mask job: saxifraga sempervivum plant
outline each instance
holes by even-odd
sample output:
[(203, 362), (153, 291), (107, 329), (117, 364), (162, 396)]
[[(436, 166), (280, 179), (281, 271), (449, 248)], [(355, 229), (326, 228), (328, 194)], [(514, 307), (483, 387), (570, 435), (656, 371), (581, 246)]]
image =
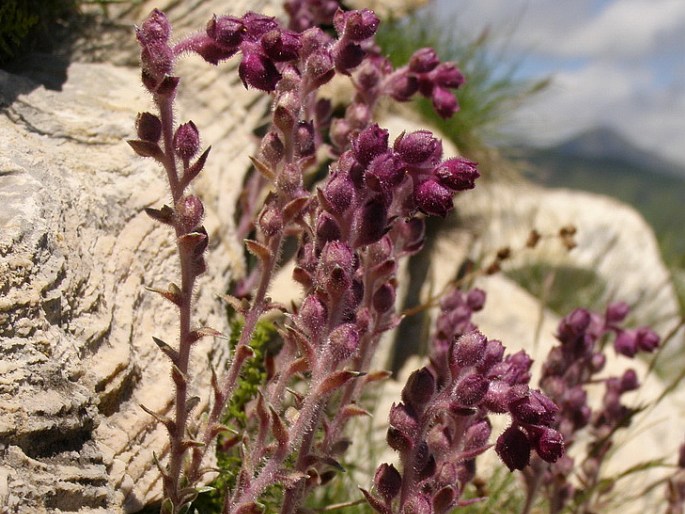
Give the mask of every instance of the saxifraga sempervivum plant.
[[(260, 513), (259, 497), (274, 484), (284, 489), (280, 512), (295, 513), (303, 498), (320, 483), (349, 443), (342, 434), (348, 419), (366, 413), (357, 404), (364, 386), (388, 375), (383, 372), (369, 372), (381, 335), (398, 324), (395, 303), (398, 261), (422, 249), (424, 216), (447, 216), (455, 193), (473, 188), (478, 172), (475, 164), (463, 158), (443, 159), (442, 143), (426, 130), (402, 134), (390, 145), (388, 132), (373, 122), (374, 108), (383, 97), (405, 102), (417, 94), (430, 98), (440, 116), (451, 116), (459, 109), (453, 90), (465, 81), (455, 64), (442, 62), (431, 48), (418, 50), (407, 65), (395, 70), (372, 42), (379, 20), (371, 10), (342, 11), (336, 1), (286, 1), (291, 26), (284, 28), (277, 19), (250, 12), (241, 17), (215, 16), (202, 31), (172, 43), (170, 24), (163, 13), (155, 9), (136, 31), (141, 48), (142, 82), (152, 96), (158, 113), (140, 113), (137, 122), (138, 139), (128, 142), (139, 155), (155, 159), (166, 171), (173, 204), (145, 211), (154, 219), (174, 228), (181, 268), (181, 283), (157, 292), (179, 308), (180, 336), (175, 346), (154, 340), (171, 361), (176, 393), (172, 418), (151, 413), (167, 427), (171, 443), (167, 463), (160, 465), (164, 489), (163, 512), (180, 513), (195, 499), (204, 472), (202, 462), (214, 439), (227, 428), (221, 424), (223, 413), (237, 386), (243, 365), (253, 354), (249, 344), (258, 321), (269, 309), (280, 309), (285, 316), (280, 328), (282, 349), (267, 365), (266, 381), (247, 410), (251, 428), (239, 436), (243, 458), (233, 487), (225, 492), (223, 513)], [(455, 325), (438, 331), (430, 366), (414, 373), (391, 417), (390, 445), (399, 451), (405, 466), (402, 476), (387, 465), (376, 474), (379, 496), (364, 492), (371, 505), (382, 512), (424, 512), (424, 504), (441, 513), (459, 503), (459, 481), (466, 480), (473, 458), (486, 449), (489, 430), (486, 412), (510, 412), (514, 423), (498, 440), (497, 451), (510, 469), (525, 467), (531, 448), (548, 461), (558, 457), (563, 446), (551, 425), (556, 409), (543, 394), (528, 389), (530, 359), (522, 353), (505, 357), (500, 343)], [(192, 121), (175, 125), (174, 102), (181, 79), (174, 74), (177, 58), (193, 52), (215, 65), (240, 53), (239, 75), (244, 85), (272, 96), (271, 124), (253, 160), (261, 185), (270, 190), (254, 221), (255, 235), (245, 246), (258, 260), (249, 302), (234, 302), (245, 323), (229, 365), (212, 377), (214, 405), (202, 420), (190, 414), (197, 401), (188, 397), (190, 351), (199, 337), (218, 335), (213, 329), (192, 329), (192, 291), (197, 277), (206, 271), (204, 256), (209, 237), (202, 225), (204, 210), (201, 200), (188, 189), (206, 165), (209, 149), (200, 154), (200, 132)], [(303, 286), (303, 300), (292, 310), (271, 303), (266, 294), (286, 237), (299, 241), (293, 278)], [(336, 75), (348, 76), (357, 94), (341, 116), (335, 117), (332, 104), (319, 90)], [(302, 180), (306, 172), (326, 165), (329, 175), (310, 190)], [(432, 445), (433, 434), (445, 444), (441, 458)], [(452, 315), (452, 300), (445, 300), (443, 321)], [(320, 23), (334, 28), (329, 34), (316, 26)], [(304, 380), (297, 392), (289, 386)]]

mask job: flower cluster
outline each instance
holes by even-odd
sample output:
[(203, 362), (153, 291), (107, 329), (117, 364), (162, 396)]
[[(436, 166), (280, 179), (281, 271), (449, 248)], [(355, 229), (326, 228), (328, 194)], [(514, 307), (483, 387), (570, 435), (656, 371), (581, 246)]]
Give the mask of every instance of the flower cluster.
[[(169, 513), (180, 512), (195, 496), (205, 454), (221, 429), (224, 409), (235, 391), (244, 363), (254, 354), (249, 344), (260, 317), (270, 309), (281, 309), (285, 319), (279, 326), (283, 347), (271, 360), (257, 397), (246, 405), (247, 426), (256, 427), (241, 436), (244, 456), (234, 489), (225, 492), (225, 512), (253, 512), (263, 491), (278, 483), (286, 489), (280, 510), (294, 513), (309, 490), (325, 481), (338, 466), (335, 456), (348, 444), (342, 432), (349, 417), (366, 413), (356, 405), (364, 385), (388, 375), (384, 372), (368, 372), (381, 335), (399, 322), (395, 309), (398, 261), (423, 247), (424, 215), (445, 216), (452, 208), (454, 193), (472, 188), (479, 174), (474, 163), (462, 158), (443, 159), (442, 143), (426, 130), (399, 135), (390, 147), (388, 132), (373, 122), (373, 108), (382, 95), (405, 101), (416, 92), (431, 97), (442, 116), (456, 112), (456, 100), (451, 91), (464, 80), (454, 63), (441, 63), (433, 51), (420, 50), (406, 67), (396, 71), (378, 52), (372, 39), (380, 22), (372, 10), (342, 11), (336, 2), (289, 1), (285, 7), (291, 15), (290, 28), (283, 28), (277, 19), (250, 12), (242, 16), (214, 16), (204, 30), (172, 44), (170, 24), (163, 13), (155, 9), (136, 31), (141, 50), (142, 81), (154, 98), (160, 114), (142, 113), (138, 121), (139, 140), (129, 142), (138, 154), (155, 159), (166, 169), (174, 205), (147, 211), (155, 220), (172, 224), (178, 236), (183, 285), (159, 293), (179, 306), (182, 329), (178, 350), (157, 339), (159, 346), (172, 360), (176, 385), (176, 417), (172, 419), (152, 413), (170, 429), (171, 451), (168, 465), (161, 468)], [(239, 75), (244, 85), (273, 95), (272, 121), (252, 162), (258, 172), (247, 186), (239, 232), (242, 237), (252, 233), (245, 246), (257, 259), (258, 265), (244, 283), (250, 302), (229, 299), (245, 321), (231, 364), (212, 381), (215, 401), (204, 423), (189, 419), (188, 366), (191, 345), (200, 336), (217, 334), (210, 329), (190, 330), (193, 279), (206, 268), (202, 257), (208, 237), (201, 223), (204, 209), (198, 197), (184, 192), (205, 166), (208, 150), (199, 156), (200, 140), (198, 128), (191, 122), (175, 126), (173, 104), (180, 81), (173, 73), (177, 58), (192, 52), (215, 65), (240, 53)], [(304, 288), (304, 299), (291, 310), (272, 304), (266, 294), (286, 238), (294, 238), (299, 244), (294, 277)], [(350, 79), (358, 94), (342, 118), (335, 118), (332, 103), (318, 91), (337, 74)], [(329, 176), (313, 188), (304, 182), (306, 171), (329, 167)], [(255, 204), (264, 188), (270, 190), (262, 207)], [(306, 382), (297, 394), (291, 386), (305, 376)], [(326, 407), (335, 395), (337, 409), (331, 413)], [(330, 33), (314, 25), (323, 22), (333, 27)], [(296, 421), (288, 423), (286, 413), (296, 410)]]
[(497, 439), (496, 452), (510, 469), (521, 469), (527, 466), (532, 449), (544, 460), (553, 462), (560, 458), (564, 449), (561, 435), (553, 427), (559, 409), (541, 392), (529, 389), (531, 359), (523, 352), (505, 356), (505, 349), (499, 341), (489, 340), (476, 329), (470, 320), (472, 311), (481, 309), (485, 298), (482, 291), (474, 290), (468, 293), (452, 292), (443, 301), (438, 319), (430, 365), (411, 374), (402, 392), (402, 401), (391, 407), (387, 437), (388, 444), (399, 453), (402, 473), (392, 465), (383, 464), (378, 468), (374, 480), (375, 494), (363, 490), (364, 495), (375, 510), (384, 514), (418, 512), (443, 514), (465, 503), (460, 499), (465, 485), (475, 477), (475, 458), (490, 447), (491, 424), (487, 416), (491, 413), (509, 413), (513, 423)]
[[(599, 479), (600, 467), (612, 445), (612, 437), (617, 429), (627, 427), (635, 411), (622, 403), (622, 395), (640, 387), (636, 371), (628, 369), (620, 376), (598, 378), (606, 364), (605, 347), (608, 338), (613, 335), (613, 349), (618, 354), (633, 358), (638, 352), (653, 352), (659, 344), (659, 337), (650, 328), (626, 329), (621, 326), (630, 311), (627, 304), (620, 302), (609, 305), (603, 314), (594, 313), (584, 309), (576, 309), (560, 321), (556, 336), (560, 343), (551, 350), (544, 364), (540, 384), (541, 388), (560, 408), (559, 418), (555, 426), (563, 435), (567, 448), (574, 444), (580, 431), (587, 427), (590, 433), (587, 456), (583, 460), (581, 468), (582, 481), (591, 493)], [(573, 458), (567, 455), (552, 465), (539, 466), (528, 474), (528, 484), (535, 483), (538, 476), (543, 476), (543, 482), (550, 490), (551, 512), (560, 512), (574, 493), (575, 488), (568, 480), (569, 471), (574, 467)], [(593, 408), (588, 401), (588, 386), (599, 381), (604, 383), (605, 391), (600, 405)], [(592, 501), (592, 494), (588, 494), (586, 502)]]

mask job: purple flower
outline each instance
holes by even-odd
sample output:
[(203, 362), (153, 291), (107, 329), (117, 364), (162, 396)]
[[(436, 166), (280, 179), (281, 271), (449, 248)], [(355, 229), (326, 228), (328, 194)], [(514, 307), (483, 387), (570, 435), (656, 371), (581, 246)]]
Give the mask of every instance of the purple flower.
[(374, 12), (368, 9), (357, 10), (345, 12), (339, 11), (334, 20), (336, 30), (346, 38), (352, 41), (359, 42), (363, 41), (373, 36), (376, 32), (380, 23), (379, 19)]
[(453, 207), (453, 193), (448, 189), (441, 185), (435, 180), (429, 179), (421, 182), (414, 188), (414, 200), (418, 208), (426, 214), (435, 216), (446, 217), (449, 212)]
[(407, 134), (403, 133), (395, 140), (393, 148), (404, 162), (411, 165), (422, 164), (427, 163), (428, 165), (438, 163), (442, 155), (442, 145), (441, 141), (434, 137), (430, 131), (426, 130), (421, 130)]
[(384, 463), (380, 465), (375, 474), (374, 479), (374, 483), (379, 494), (384, 498), (386, 502), (390, 502), (400, 491), (402, 483), (402, 479), (400, 474), (392, 464), (389, 465)]
[(456, 97), (447, 89), (443, 87), (435, 87), (432, 92), (431, 97), (433, 105), (436, 111), (441, 117), (445, 119), (449, 118), (459, 110), (459, 106)]
[(249, 86), (268, 92), (273, 91), (281, 77), (281, 75), (276, 68), (272, 61), (262, 54), (252, 52), (244, 55), (239, 67), (239, 75), (246, 89)]
[(473, 331), (463, 335), (455, 340), (452, 349), (451, 356), (451, 360), (455, 365), (463, 367), (471, 366), (475, 366), (482, 361), (487, 344), (487, 338), (481, 333), (477, 331)]
[(445, 161), (436, 168), (434, 173), (440, 184), (453, 190), (460, 191), (475, 188), (475, 181), (480, 175), (475, 163), (463, 158), (453, 158)]
[(206, 28), (207, 35), (220, 47), (224, 49), (236, 49), (241, 43), (246, 32), (246, 29), (241, 19), (230, 16), (214, 16), (209, 22)]
[(411, 57), (409, 63), (409, 70), (415, 73), (426, 73), (431, 71), (437, 67), (440, 63), (440, 61), (434, 49), (430, 48), (423, 48), (416, 51)]
[(261, 45), (266, 55), (275, 62), (284, 62), (293, 60), (298, 58), (301, 47), (301, 43), (299, 34), (285, 30), (274, 29), (266, 33), (261, 39)]
[(465, 81), (464, 76), (454, 63), (448, 62), (440, 63), (435, 70), (431, 74), (435, 83), (443, 88), (455, 89), (460, 87)]
[(373, 124), (361, 132), (358, 137), (354, 140), (352, 145), (355, 158), (363, 165), (368, 165), (374, 158), (383, 153), (388, 149), (388, 141), (389, 135), (387, 130), (380, 128), (377, 124)]
[(136, 122), (137, 135), (141, 140), (153, 142), (157, 143), (160, 139), (162, 131), (162, 125), (159, 117), (148, 112), (143, 112), (138, 115)]
[(159, 43), (165, 44), (169, 41), (171, 33), (171, 26), (165, 14), (161, 11), (155, 8), (148, 16), (141, 26), (137, 29), (136, 34), (138, 39), (142, 44)]
[(174, 150), (178, 156), (185, 160), (189, 160), (191, 158), (199, 151), (200, 145), (199, 133), (195, 125), (191, 120), (188, 123), (182, 124), (177, 128), (173, 138), (173, 144)]
[(526, 467), (529, 463), (531, 447), (528, 437), (521, 429), (515, 426), (510, 426), (500, 436), (497, 440), (495, 448), (496, 452), (500, 458), (511, 471), (516, 469), (520, 470)]

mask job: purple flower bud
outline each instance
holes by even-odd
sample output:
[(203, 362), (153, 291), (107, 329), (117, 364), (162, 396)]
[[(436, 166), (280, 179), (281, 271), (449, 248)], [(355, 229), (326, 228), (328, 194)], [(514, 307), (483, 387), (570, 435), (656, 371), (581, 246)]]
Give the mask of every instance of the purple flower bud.
[(515, 426), (510, 426), (498, 439), (495, 448), (497, 454), (507, 467), (512, 471), (516, 469), (521, 470), (527, 466), (529, 462), (531, 449), (529, 440), (525, 433), (519, 428)]
[(473, 450), (484, 447), (488, 442), (492, 429), (489, 420), (486, 418), (469, 426), (464, 435), (464, 450), (466, 451)]
[(426, 130), (420, 130), (407, 134), (403, 133), (395, 140), (393, 148), (400, 156), (404, 162), (411, 165), (420, 164), (434, 165), (438, 163), (442, 155), (442, 145), (441, 141), (434, 137), (430, 131)]
[(331, 37), (318, 27), (314, 27), (305, 31), (300, 34), (302, 47), (300, 54), (301, 58), (306, 60), (312, 53), (326, 48), (330, 46), (332, 39)]
[(316, 151), (315, 142), (315, 138), (313, 122), (299, 121), (295, 132), (294, 142), (295, 150), (298, 156), (305, 157), (313, 155)]
[(445, 161), (436, 168), (434, 173), (440, 184), (453, 190), (458, 191), (462, 191), (474, 188), (476, 180), (480, 175), (475, 163), (466, 159), (460, 158), (453, 158)]
[(275, 18), (252, 12), (248, 12), (243, 17), (243, 23), (247, 30), (247, 36), (251, 41), (256, 41), (269, 31), (278, 29), (279, 25)]
[(162, 131), (162, 127), (160, 119), (155, 115), (148, 112), (138, 113), (136, 121), (137, 136), (142, 140), (157, 143), (160, 139)]
[(404, 73), (393, 77), (386, 86), (387, 93), (395, 100), (401, 102), (409, 101), (414, 94), (419, 90), (419, 82), (416, 76)]
[(299, 34), (290, 31), (277, 29), (267, 32), (261, 39), (261, 44), (265, 54), (275, 62), (284, 62), (297, 59), (301, 47), (301, 43)]
[(153, 79), (149, 82), (154, 82), (155, 87), (166, 75), (171, 75), (173, 69), (174, 57), (172, 49), (165, 43), (161, 43), (154, 41), (142, 45), (141, 54), (142, 68), (144, 73)]
[(660, 337), (654, 332), (650, 329), (645, 327), (637, 328), (637, 345), (640, 350), (646, 352), (651, 352), (655, 350), (659, 345), (660, 341)]
[(350, 43), (345, 45), (337, 47), (334, 60), (336, 69), (344, 74), (349, 74), (350, 71), (358, 66), (363, 61), (365, 54), (364, 50), (357, 44), (353, 43)]
[(334, 296), (339, 296), (343, 293), (350, 287), (354, 270), (354, 255), (350, 247), (345, 243), (338, 241), (333, 241), (326, 244), (322, 250), (317, 268), (316, 276), (317, 282), (325, 291)]
[(459, 381), (454, 391), (454, 395), (461, 405), (466, 406), (474, 406), (480, 403), (483, 399), (488, 391), (490, 382), (482, 375), (474, 373), (466, 376)]
[(332, 142), (335, 148), (341, 151), (347, 148), (352, 132), (352, 128), (349, 122), (343, 118), (334, 118), (331, 123), (331, 127), (329, 133)]
[(380, 83), (383, 77), (383, 75), (379, 68), (377, 60), (371, 59), (364, 60), (356, 71), (355, 78), (358, 85), (362, 90), (370, 91), (375, 89)]
[(392, 464), (383, 463), (378, 468), (374, 477), (374, 484), (378, 492), (388, 504), (400, 491), (402, 484), (402, 478), (400, 474)]
[(355, 248), (371, 244), (379, 240), (385, 234), (387, 227), (387, 208), (380, 199), (374, 198), (365, 203), (362, 207), (355, 212), (355, 217), (353, 225), (353, 232), (355, 236), (354, 244)]
[(634, 357), (638, 350), (637, 341), (637, 335), (635, 330), (623, 330), (618, 333), (614, 342), (614, 348), (617, 353), (631, 358)]
[(279, 190), (283, 191), (287, 191), (290, 195), (295, 196), (302, 187), (302, 172), (299, 166), (294, 163), (288, 163), (279, 173), (276, 180), (276, 185)]
[(389, 283), (385, 283), (378, 288), (375, 292), (372, 299), (372, 305), (377, 312), (382, 314), (390, 310), (394, 306), (395, 300), (395, 287)]
[(431, 97), (433, 106), (437, 113), (444, 119), (449, 118), (459, 110), (459, 106), (456, 97), (449, 90), (442, 87), (436, 87), (432, 89)]
[(640, 387), (640, 383), (636, 373), (634, 369), (627, 369), (623, 374), (621, 378), (620, 389), (621, 393), (635, 390)]
[(298, 118), (298, 113), (300, 105), (297, 95), (291, 92), (288, 92), (279, 96), (274, 111), (273, 122), (284, 133), (290, 133)]
[(245, 87), (251, 86), (257, 89), (269, 92), (273, 91), (281, 77), (281, 75), (276, 68), (272, 61), (265, 56), (259, 53), (251, 52), (244, 55), (239, 67), (239, 75)]
[(387, 433), (388, 442), (393, 449), (400, 451), (405, 451), (413, 446), (411, 442), (419, 427), (416, 415), (408, 410), (407, 406), (402, 403), (398, 404), (393, 404), (390, 410), (389, 417), (389, 422), (390, 426)]
[(560, 335), (569, 333), (568, 334), (575, 337), (584, 332), (589, 326), (592, 320), (589, 312), (586, 309), (578, 308), (573, 311), (561, 321), (558, 331)]
[(607, 324), (613, 324), (622, 322), (627, 316), (630, 310), (630, 308), (627, 303), (623, 302), (618, 302), (609, 305), (606, 310), (605, 316)]
[(314, 51), (306, 60), (305, 65), (305, 76), (309, 84), (309, 91), (315, 90), (332, 79), (335, 74), (334, 63), (329, 51), (322, 49)]
[(189, 195), (181, 198), (176, 204), (176, 215), (181, 228), (181, 232), (185, 234), (192, 232), (200, 225), (204, 214), (204, 208), (200, 199), (194, 195)]
[(514, 354), (507, 356), (505, 360), (501, 365), (503, 368), (501, 379), (510, 385), (523, 384), (527, 384), (531, 378), (530, 371), (532, 364), (532, 360), (525, 351), (522, 350)]
[(505, 349), (501, 342), (497, 340), (491, 340), (487, 342), (482, 361), (477, 367), (478, 371), (482, 373), (488, 373), (492, 367), (499, 363), (501, 363), (504, 355)]
[(464, 76), (454, 63), (446, 62), (438, 65), (431, 75), (436, 85), (437, 85), (443, 88), (455, 89), (460, 87), (465, 81)]
[(268, 132), (261, 142), (260, 147), (260, 156), (265, 162), (273, 166), (277, 164), (283, 159), (285, 150), (284, 146), (277, 132), (272, 130), (273, 131)]
[(265, 236), (270, 237), (282, 231), (283, 227), (283, 216), (279, 209), (274, 204), (268, 204), (262, 212), (258, 220), (259, 227)]
[(480, 311), (484, 306), (486, 299), (486, 292), (478, 288), (475, 288), (468, 292), (466, 301), (469, 308), (470, 308), (474, 311)]
[(379, 19), (374, 12), (368, 9), (357, 10), (345, 12), (343, 16), (344, 28), (344, 37), (356, 42), (361, 42), (373, 36), (376, 32), (380, 23)]
[(148, 16), (137, 31), (137, 37), (142, 44), (155, 43), (162, 43), (166, 44), (169, 40), (171, 33), (171, 25), (163, 12), (155, 8)]
[(240, 19), (230, 16), (214, 16), (208, 23), (206, 30), (207, 35), (219, 46), (226, 49), (234, 49), (238, 47), (246, 33), (246, 29), (243, 23)]
[(411, 57), (409, 63), (409, 69), (415, 73), (426, 73), (431, 71), (437, 67), (440, 63), (440, 61), (434, 49), (430, 48), (423, 48), (416, 51)]
[(333, 356), (339, 363), (353, 355), (356, 351), (359, 345), (360, 336), (354, 323), (345, 323), (332, 330), (329, 336), (328, 345)]
[(316, 295), (310, 294), (303, 301), (298, 314), (298, 324), (305, 332), (309, 337), (318, 337), (325, 327), (327, 319), (327, 309), (324, 303)]
[[(509, 404), (509, 409), (512, 415), (518, 422), (533, 425), (542, 425), (551, 426), (554, 422), (559, 410), (557, 406), (548, 398), (544, 394), (537, 390), (531, 390), (529, 394), (523, 398), (514, 398)], [(509, 394), (516, 389), (514, 386)]]
[(505, 382), (500, 380), (492, 380), (483, 402), (487, 409), (496, 413), (503, 413), (507, 412), (508, 406), (508, 393), (511, 386)]
[(199, 133), (195, 125), (191, 120), (187, 123), (179, 125), (173, 137), (173, 144), (174, 150), (179, 157), (184, 160), (189, 160), (199, 151), (200, 143)]
[(208, 37), (207, 39), (196, 41), (193, 45), (192, 50), (200, 56), (207, 62), (211, 64), (216, 65), (220, 62), (228, 59), (237, 53), (239, 47), (230, 48), (226, 48), (219, 45), (213, 40)]
[(425, 367), (413, 372), (408, 379), (406, 384), (402, 391), (402, 399), (405, 404), (409, 406), (417, 413), (421, 413), (429, 403), (436, 391), (436, 386), (435, 379), (431, 372)]
[(485, 351), (487, 347), (487, 339), (483, 334), (478, 331), (473, 331), (463, 335), (454, 341), (451, 352), (451, 361), (456, 365), (461, 367), (474, 366), (482, 362)]
[(337, 215), (346, 212), (355, 199), (355, 190), (354, 185), (348, 175), (344, 173), (336, 173), (329, 181), (324, 188), (323, 193), (326, 199)]
[(453, 207), (453, 193), (449, 190), (434, 180), (430, 179), (420, 182), (414, 189), (414, 201), (421, 212), (430, 215), (445, 217)]
[(357, 161), (363, 165), (367, 165), (376, 157), (381, 154), (385, 153), (388, 148), (388, 139), (389, 135), (387, 130), (380, 128), (377, 124), (373, 124), (361, 132), (356, 139), (352, 143), (354, 155)]
[(341, 239), (342, 233), (339, 224), (333, 216), (325, 212), (319, 215), (316, 226), (317, 247), (322, 248), (328, 242), (339, 240)]
[(560, 459), (563, 456), (565, 449), (564, 441), (561, 433), (551, 428), (545, 427), (536, 432), (533, 438), (533, 443), (535, 450), (540, 457), (547, 462), (553, 463)]
[(391, 203), (394, 190), (404, 179), (405, 175), (405, 169), (395, 156), (389, 151), (374, 158), (367, 168), (366, 179), (367, 186), (373, 191), (381, 193), (387, 204)]

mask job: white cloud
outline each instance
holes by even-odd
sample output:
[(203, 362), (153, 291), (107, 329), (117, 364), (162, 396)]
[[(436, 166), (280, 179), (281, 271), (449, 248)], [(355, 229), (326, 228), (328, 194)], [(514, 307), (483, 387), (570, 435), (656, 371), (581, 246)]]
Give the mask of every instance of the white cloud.
[(613, 2), (597, 16), (582, 25), (560, 41), (558, 46), (552, 45), (547, 48), (565, 55), (599, 56), (617, 58), (638, 58), (664, 49), (664, 44), (685, 43), (685, 3), (681, 0), (622, 0)]
[(489, 25), (495, 33), (508, 34), (507, 48), (514, 54), (521, 54), (538, 69), (547, 68), (540, 73), (552, 74), (553, 82), (550, 89), (516, 114), (513, 132), (538, 143), (558, 141), (581, 130), (599, 125), (609, 125), (619, 130), (640, 145), (685, 164), (685, 0), (605, 0), (600, 6), (596, 0), (550, 1), (542, 0), (438, 0), (438, 7), (444, 11), (457, 13), (456, 23), (459, 28), (476, 32)]

